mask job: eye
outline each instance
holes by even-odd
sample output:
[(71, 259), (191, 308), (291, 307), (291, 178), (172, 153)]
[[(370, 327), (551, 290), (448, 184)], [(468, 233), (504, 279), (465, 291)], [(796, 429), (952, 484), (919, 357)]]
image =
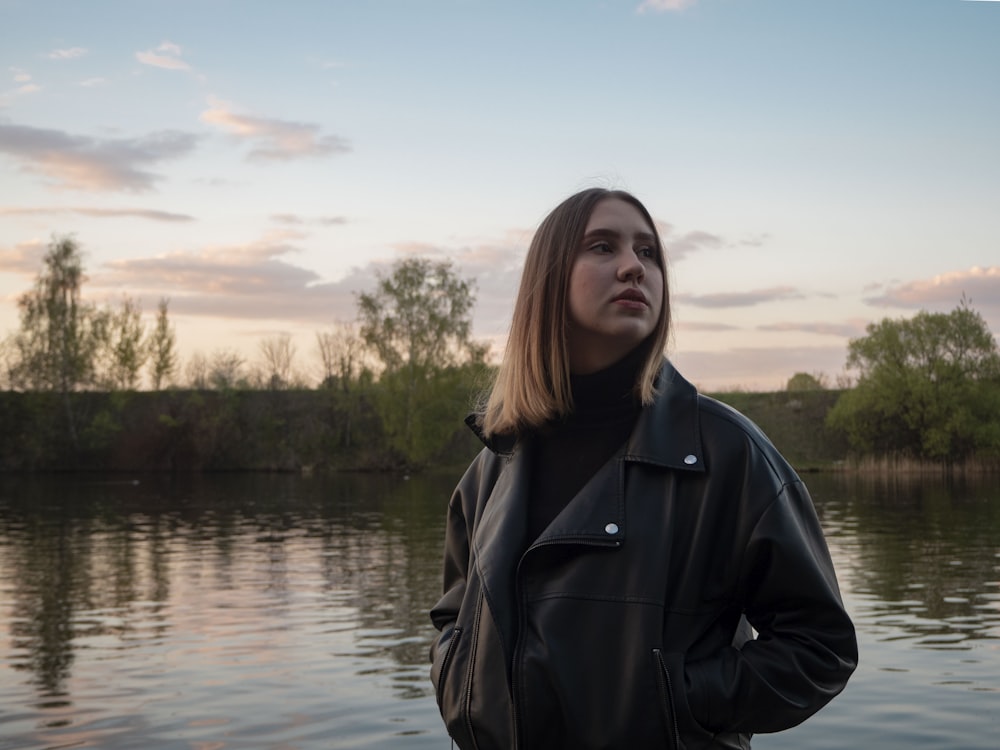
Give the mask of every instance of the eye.
[(655, 261), (659, 257), (656, 248), (652, 246), (642, 246), (636, 249), (636, 253), (641, 257), (650, 259)]
[(615, 252), (609, 242), (604, 241), (596, 242), (589, 246), (590, 250), (600, 253), (610, 253)]

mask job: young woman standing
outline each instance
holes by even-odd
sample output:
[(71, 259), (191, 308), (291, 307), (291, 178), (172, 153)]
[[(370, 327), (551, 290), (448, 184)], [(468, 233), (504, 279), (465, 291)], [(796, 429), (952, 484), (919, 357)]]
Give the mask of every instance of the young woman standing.
[(464, 750), (510, 750), (514, 748), (748, 748), (751, 733), (780, 731), (805, 720), (842, 690), (857, 661), (856, 633), (842, 603), (832, 563), (810, 498), (802, 482), (758, 428), (737, 412), (699, 393), (663, 358), (670, 326), (670, 300), (662, 245), (649, 212), (629, 193), (591, 188), (568, 198), (544, 219), (529, 248), (503, 361), (485, 406), (468, 420), (486, 446), (464, 475), (449, 503), (442, 596), (430, 613), (442, 635), (432, 647), (432, 677), (441, 714), (454, 741)]

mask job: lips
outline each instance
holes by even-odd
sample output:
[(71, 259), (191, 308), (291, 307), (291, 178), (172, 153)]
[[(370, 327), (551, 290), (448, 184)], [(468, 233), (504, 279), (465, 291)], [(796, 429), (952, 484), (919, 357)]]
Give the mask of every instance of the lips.
[(636, 289), (627, 289), (612, 299), (616, 302), (621, 301), (640, 303), (644, 305), (648, 306), (648, 300), (642, 292)]

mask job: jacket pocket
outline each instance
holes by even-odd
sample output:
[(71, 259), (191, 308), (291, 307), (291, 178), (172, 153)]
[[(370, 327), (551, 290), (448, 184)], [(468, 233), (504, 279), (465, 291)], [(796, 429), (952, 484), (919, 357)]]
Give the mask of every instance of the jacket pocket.
[[(444, 653), (432, 666), (432, 670), (431, 677), (436, 689), (436, 698), (440, 709), (442, 706), (442, 701), (445, 682), (447, 678), (449, 669), (462, 634), (462, 627), (456, 625), (452, 630)], [(440, 644), (438, 648), (438, 653), (440, 653)]]
[(670, 743), (669, 747), (675, 750), (683, 750), (674, 696), (674, 688), (669, 671), (664, 660), (662, 650), (655, 647), (652, 652), (656, 677), (656, 681), (665, 728), (666, 734)]

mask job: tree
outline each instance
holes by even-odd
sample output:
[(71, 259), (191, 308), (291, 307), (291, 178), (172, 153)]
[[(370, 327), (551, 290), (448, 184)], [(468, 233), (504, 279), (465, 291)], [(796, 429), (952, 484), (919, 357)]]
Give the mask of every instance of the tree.
[(360, 375), (363, 367), (364, 355), (364, 342), (353, 323), (347, 322), (338, 322), (331, 331), (316, 333), (316, 352), (321, 364), (321, 386), (326, 387), (338, 387), (345, 393), (349, 391), (351, 386)]
[(52, 240), (33, 289), (18, 298), (21, 326), (14, 340), (16, 359), (13, 376), (21, 386), (42, 390), (51, 390), (67, 393), (89, 382), (92, 371), (92, 342), (89, 317), (92, 310), (80, 301), (80, 291), (84, 279), (81, 253), (78, 244), (70, 236)]
[(842, 395), (828, 416), (829, 425), (845, 430), (853, 448), (865, 453), (899, 454), (915, 458), (954, 462), (984, 452), (1000, 453), (1000, 428), (995, 417), (1000, 410), (1000, 354), (995, 340), (982, 316), (964, 299), (950, 314), (921, 312), (910, 320), (886, 320), (868, 325), (866, 336), (849, 341), (847, 367), (859, 372), (856, 386)]
[(109, 391), (134, 390), (138, 387), (140, 372), (149, 355), (140, 305), (126, 294), (118, 310), (107, 309), (93, 312), (93, 328), (96, 346), (95, 357), (95, 380), (98, 387)]
[(43, 259), (43, 266), (32, 289), (18, 298), (21, 326), (13, 341), (13, 360), (9, 371), (12, 385), (23, 388), (54, 391), (62, 394), (69, 436), (74, 445), (77, 441), (75, 423), (69, 393), (90, 383), (93, 372), (94, 337), (91, 327), (93, 309), (81, 302), (80, 295), (84, 277), (81, 251), (76, 241), (68, 237), (53, 238)]
[(801, 372), (797, 372), (787, 381), (786, 390), (790, 392), (815, 391), (826, 389), (826, 378), (822, 373), (816, 374), (812, 374)]
[(485, 356), (485, 348), (471, 339), (471, 313), (475, 300), (473, 281), (457, 277), (449, 261), (435, 262), (425, 258), (409, 258), (396, 263), (390, 275), (380, 275), (376, 291), (359, 295), (358, 304), (361, 336), (382, 364), (376, 404), (392, 444), (410, 463), (420, 464), (443, 446), (450, 434), (428, 434), (428, 424), (449, 423), (447, 415), (454, 412), (456, 423), (469, 402), (450, 382), (450, 371), (481, 363)]
[(290, 334), (284, 333), (273, 337), (261, 340), (259, 345), (264, 367), (264, 381), (267, 387), (274, 390), (286, 388), (291, 384), (293, 375), (292, 364), (296, 350)]
[(244, 373), (245, 359), (236, 350), (221, 348), (213, 352), (208, 364), (207, 378), (208, 386), (217, 390), (227, 390), (246, 385)]
[(176, 372), (178, 365), (178, 358), (176, 350), (176, 336), (173, 326), (169, 323), (168, 314), (169, 299), (165, 298), (160, 298), (155, 326), (149, 338), (149, 358), (150, 378), (153, 390), (159, 391), (164, 382), (169, 382)]

